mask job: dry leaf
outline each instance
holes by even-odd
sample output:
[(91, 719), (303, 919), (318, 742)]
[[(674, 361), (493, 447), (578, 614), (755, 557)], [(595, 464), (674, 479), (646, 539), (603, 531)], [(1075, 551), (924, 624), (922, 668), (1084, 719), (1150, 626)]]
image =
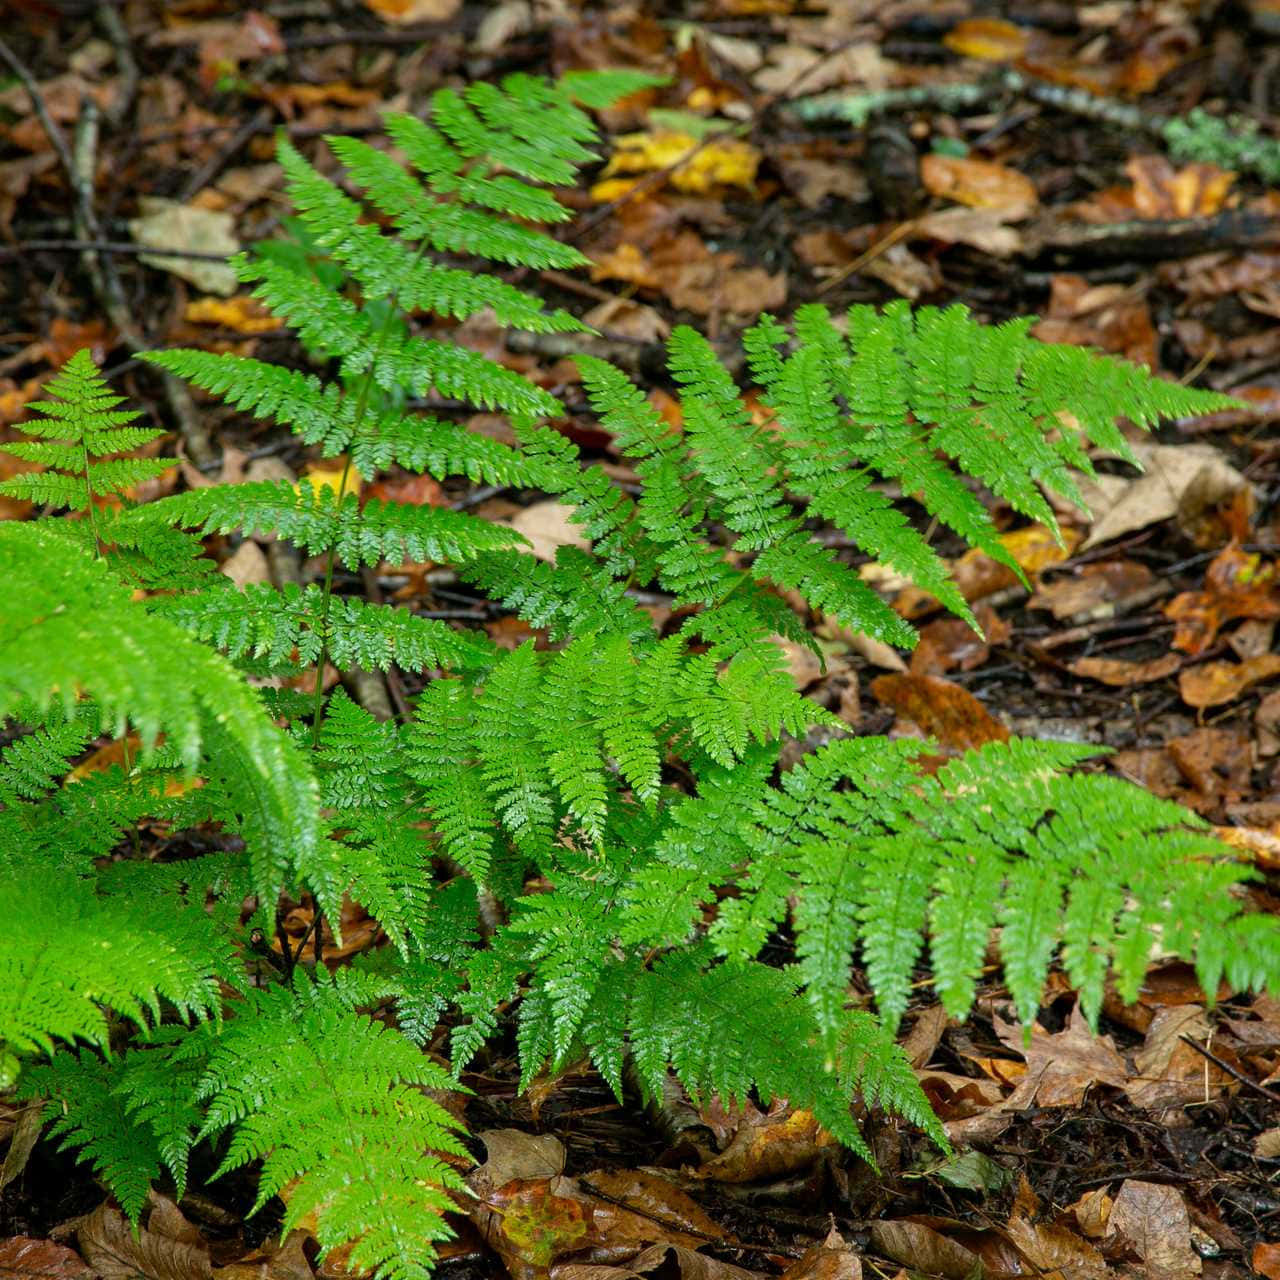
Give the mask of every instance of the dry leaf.
[(97, 1273), (90, 1267), (71, 1249), (51, 1240), (17, 1236), (0, 1240), (0, 1276), (17, 1280), (97, 1280)]
[(580, 525), (574, 524), (570, 518), (576, 509), (554, 500), (545, 500), (525, 508), (510, 519), (510, 526), (529, 540), (534, 556), (554, 563), (556, 549), (561, 546), (575, 546), (587, 550), (590, 545)]
[(384, 21), (396, 25), (407, 25), (417, 23), (443, 22), (455, 16), (461, 7), (461, 0), (363, 0), (367, 8)]
[(1000, 18), (976, 17), (962, 19), (943, 37), (943, 43), (954, 52), (962, 56), (989, 61), (1011, 61), (1022, 57), (1028, 46), (1028, 31)]
[(924, 155), (919, 165), (922, 184), (931, 193), (971, 207), (990, 211), (1009, 221), (1018, 221), (1030, 216), (1038, 206), (1038, 196), (1035, 186), (1027, 177), (1004, 165), (967, 156), (950, 156), (935, 152)]
[(1166, 678), (1178, 670), (1182, 662), (1180, 656), (1171, 653), (1152, 660), (1137, 662), (1115, 659), (1083, 657), (1070, 663), (1068, 668), (1073, 674), (1098, 681), (1116, 687), (1128, 687), (1138, 684), (1149, 683)]
[(1242, 474), (1228, 463), (1219, 450), (1207, 445), (1191, 444), (1165, 446), (1139, 441), (1133, 444), (1133, 451), (1144, 468), (1144, 474), (1129, 483), (1110, 507), (1100, 510), (1094, 526), (1082, 546), (1083, 550), (1174, 516), (1185, 493), (1202, 471), (1208, 470), (1218, 492), (1239, 489), (1248, 483)]
[(1041, 1107), (1078, 1106), (1088, 1091), (1099, 1084), (1123, 1088), (1128, 1078), (1128, 1071), (1110, 1036), (1098, 1035), (1091, 1031), (1078, 1004), (1073, 1009), (1067, 1028), (1053, 1035), (1037, 1024), (1032, 1025), (1030, 1044), (1024, 1048), (1021, 1027), (995, 1017), (994, 1026), (1002, 1042), (1014, 1053), (1026, 1058), (1027, 1075), (1006, 1102), (1009, 1109), (1016, 1110), (1035, 1103)]
[(992, 209), (953, 206), (922, 215), (915, 219), (913, 234), (938, 240), (950, 244), (964, 244), (995, 257), (1007, 258), (1019, 253), (1025, 245), (1020, 231), (1004, 224), (1004, 214)]
[[(195, 252), (231, 255), (238, 252), (240, 245), (234, 233), (234, 220), (229, 213), (211, 211), (156, 197), (143, 196), (138, 200), (142, 215), (129, 221), (129, 228), (136, 242), (150, 249), (178, 249)], [(140, 255), (143, 262), (189, 281), (206, 292), (229, 296), (235, 293), (238, 286), (236, 274), (229, 262), (165, 256), (153, 253)]]
[(1149, 1280), (1186, 1280), (1201, 1273), (1201, 1258), (1191, 1246), (1191, 1224), (1186, 1204), (1180, 1191), (1175, 1187), (1127, 1179), (1117, 1195), (1108, 1220), (1108, 1240), (1122, 1241), (1130, 1246), (1146, 1266)]
[(76, 1234), (83, 1257), (103, 1280), (136, 1280), (140, 1274), (154, 1280), (212, 1280), (213, 1273), (208, 1251), (201, 1247), (167, 1238), (143, 1228), (135, 1235), (128, 1222), (119, 1211), (105, 1205), (81, 1220)]
[(1238, 664), (1223, 662), (1206, 663), (1183, 671), (1178, 679), (1181, 698), (1189, 706), (1200, 709), (1229, 703), (1255, 684), (1280, 673), (1280, 654), (1263, 654)]
[(183, 318), (190, 323), (216, 325), (244, 334), (256, 334), (275, 331), (281, 328), (281, 321), (274, 317), (259, 300), (248, 295), (238, 295), (225, 300), (214, 298), (200, 298), (189, 301), (184, 309)]
[(1083, 565), (1072, 576), (1062, 576), (1047, 584), (1041, 584), (1028, 602), (1027, 608), (1050, 610), (1056, 620), (1081, 622), (1114, 616), (1119, 606), (1148, 591), (1155, 582), (1155, 577), (1145, 565), (1135, 561), (1122, 560)]
[(833, 1228), (822, 1243), (812, 1246), (783, 1272), (779, 1280), (862, 1280), (863, 1271), (859, 1259), (837, 1230)]
[(671, 130), (657, 130), (617, 136), (614, 140), (614, 150), (601, 176), (603, 181), (592, 190), (592, 197), (604, 201), (617, 198), (618, 193), (607, 180), (618, 174), (641, 174), (672, 168), (666, 180), (677, 190), (703, 195), (718, 186), (734, 186), (753, 190), (761, 157), (759, 151), (743, 140), (731, 137), (716, 137), (701, 145), (693, 135)]

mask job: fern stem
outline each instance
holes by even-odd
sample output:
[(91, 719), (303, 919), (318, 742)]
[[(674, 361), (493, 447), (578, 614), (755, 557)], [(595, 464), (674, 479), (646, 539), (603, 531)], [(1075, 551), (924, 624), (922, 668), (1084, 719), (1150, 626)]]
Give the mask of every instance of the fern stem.
[[(312, 749), (319, 748), (324, 709), (323, 677), (330, 650), (330, 618), (333, 580), (336, 561), (336, 547), (331, 545), (327, 551), (320, 620), (321, 650), (318, 658), (312, 732)], [(364, 420), (372, 390), (375, 373), (382, 349), (396, 317), (398, 289), (387, 296), (387, 306), (375, 339), (373, 355), (360, 387), (352, 422), (352, 440), (356, 438)], [(348, 448), (335, 497), (335, 506), (341, 507), (352, 465), (352, 456)], [(423, 241), (418, 244), (406, 272), (410, 276), (424, 254), (427, 242)]]

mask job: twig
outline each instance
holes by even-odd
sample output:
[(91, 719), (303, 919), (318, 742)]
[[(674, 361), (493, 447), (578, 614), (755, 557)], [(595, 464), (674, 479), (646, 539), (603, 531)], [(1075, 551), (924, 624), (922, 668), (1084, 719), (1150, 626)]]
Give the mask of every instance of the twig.
[(67, 176), (70, 181), (76, 169), (64, 134), (49, 113), (38, 86), (23, 63), (15, 55), (4, 40), (0, 37), (0, 59), (18, 79), (31, 98), (34, 112), (51, 143)]
[(273, 114), (270, 108), (264, 107), (242, 124), (224, 146), (201, 167), (184, 185), (177, 199), (179, 203), (185, 203), (216, 178), (226, 164), (255, 134), (269, 125)]
[(97, 8), (96, 15), (115, 51), (117, 64), (120, 73), (116, 95), (111, 107), (106, 113), (112, 125), (119, 125), (127, 116), (135, 98), (139, 81), (139, 71), (137, 63), (133, 56), (130, 39), (116, 6), (111, 0), (104, 0)]
[(825, 282), (818, 291), (819, 295), (827, 293), (851, 275), (857, 272), (897, 243), (906, 238), (915, 230), (916, 224), (915, 220), (909, 220), (899, 224), (850, 263), (843, 267)]
[(1213, 1053), (1203, 1045), (1186, 1035), (1180, 1035), (1179, 1039), (1191, 1047), (1244, 1086), (1275, 1104), (1280, 1104), (1280, 1095), (1268, 1089)]
[(228, 261), (229, 254), (169, 248), (155, 248), (134, 243), (105, 240), (59, 239), (25, 241), (9, 246), (0, 246), (0, 257), (19, 257), (29, 252), (40, 251), (51, 251), (107, 253), (132, 256), (149, 255), (184, 258), (197, 260)]

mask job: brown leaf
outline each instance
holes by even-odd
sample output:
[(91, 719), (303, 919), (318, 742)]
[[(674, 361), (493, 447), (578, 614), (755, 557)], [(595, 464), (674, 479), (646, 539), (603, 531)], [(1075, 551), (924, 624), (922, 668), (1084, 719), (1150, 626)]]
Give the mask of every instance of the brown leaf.
[(140, 1273), (149, 1280), (212, 1280), (212, 1268), (208, 1251), (198, 1246), (173, 1240), (143, 1228), (135, 1236), (127, 1220), (119, 1211), (104, 1205), (82, 1220), (77, 1233), (81, 1253), (103, 1280), (135, 1280)]
[(544, 560), (554, 562), (556, 549), (565, 545), (585, 548), (589, 546), (581, 525), (573, 523), (570, 518), (574, 508), (552, 499), (535, 503), (519, 511), (509, 522), (511, 527), (528, 539), (534, 555)]
[(1083, 657), (1070, 663), (1068, 668), (1073, 674), (1092, 679), (1117, 687), (1125, 687), (1164, 679), (1178, 670), (1183, 660), (1176, 654), (1167, 654), (1158, 658), (1140, 662), (1103, 658)]
[(1027, 608), (1050, 609), (1055, 619), (1082, 622), (1113, 616), (1120, 605), (1150, 589), (1156, 579), (1149, 568), (1139, 562), (1128, 560), (1109, 561), (1081, 566), (1073, 575), (1056, 577), (1054, 581), (1040, 584), (1028, 603)]
[(1255, 684), (1280, 673), (1280, 654), (1262, 654), (1238, 664), (1223, 662), (1206, 663), (1183, 671), (1178, 679), (1181, 698), (1189, 706), (1200, 709), (1230, 703)]
[(1195, 1003), (1158, 1010), (1153, 1019), (1142, 1048), (1135, 1054), (1134, 1061), (1138, 1075), (1126, 1083), (1125, 1090), (1131, 1102), (1136, 1106), (1151, 1110), (1209, 1101), (1231, 1084), (1231, 1077), (1183, 1041), (1184, 1036), (1202, 1043), (1207, 1042), (1211, 1029), (1205, 1010)]
[(95, 1272), (72, 1249), (49, 1240), (16, 1236), (0, 1241), (0, 1279), (5, 1280), (95, 1280)]
[(1270, 1242), (1260, 1242), (1254, 1246), (1250, 1260), (1252, 1269), (1267, 1280), (1280, 1280), (1280, 1243)]
[(1008, 221), (1018, 221), (1027, 217), (1038, 208), (1038, 195), (1034, 184), (1027, 177), (1004, 165), (967, 156), (951, 156), (932, 151), (920, 160), (920, 174), (923, 185), (931, 193), (971, 207), (991, 211)]
[(836, 1141), (818, 1123), (811, 1112), (804, 1110), (786, 1110), (776, 1113), (772, 1110), (765, 1114), (757, 1113), (757, 1121), (740, 1124), (729, 1146), (721, 1153), (691, 1172), (694, 1177), (732, 1183), (752, 1182), (785, 1176), (813, 1166), (823, 1150), (832, 1147)]
[[(646, 1238), (684, 1244), (696, 1248), (702, 1240), (724, 1241), (732, 1238), (692, 1197), (668, 1180), (656, 1174), (638, 1170), (595, 1170), (582, 1176), (580, 1181), (584, 1191), (595, 1194), (648, 1220), (653, 1224)], [(600, 1230), (598, 1209), (596, 1230)]]
[(1221, 210), (1237, 175), (1208, 164), (1193, 164), (1176, 171), (1163, 155), (1133, 156), (1126, 164), (1126, 172), (1133, 182), (1133, 201), (1138, 214), (1141, 218), (1172, 219), (1211, 216)]
[(1201, 1273), (1201, 1259), (1191, 1246), (1191, 1224), (1186, 1204), (1181, 1193), (1175, 1187), (1127, 1179), (1117, 1195), (1108, 1221), (1107, 1243), (1113, 1247), (1117, 1244), (1126, 1245), (1133, 1250), (1146, 1266), (1150, 1280), (1183, 1280)]
[(1024, 55), (1028, 48), (1029, 31), (1001, 18), (974, 17), (961, 19), (943, 38), (943, 43), (954, 52), (966, 57), (999, 62), (1016, 60)]
[(1275, 564), (1263, 562), (1258, 554), (1246, 552), (1234, 543), (1221, 550), (1206, 571), (1203, 591), (1179, 593), (1165, 608), (1165, 616), (1178, 623), (1172, 646), (1195, 657), (1212, 646), (1223, 623), (1237, 618), (1272, 620), (1280, 618), (1280, 593)]
[(1010, 1238), (1027, 1260), (1041, 1273), (1055, 1273), (1077, 1280), (1100, 1280), (1108, 1274), (1106, 1262), (1096, 1248), (1066, 1228), (1051, 1224), (1035, 1224), (1016, 1214), (1008, 1222), (1006, 1228)]
[(1237, 489), (1247, 484), (1245, 478), (1214, 447), (1198, 444), (1164, 446), (1138, 441), (1131, 447), (1146, 471), (1126, 486), (1109, 506), (1093, 502), (1097, 518), (1092, 530), (1082, 546), (1082, 550), (1175, 516), (1182, 498), (1202, 470), (1208, 469), (1218, 492)]
[(908, 674), (884, 675), (872, 680), (870, 687), (873, 696), (903, 717), (912, 721), (944, 747), (955, 750), (968, 750), (993, 741), (1005, 742), (1009, 737), (1009, 730), (993, 718), (975, 697), (959, 685), (938, 677)]
[(969, 208), (961, 206), (952, 206), (915, 218), (913, 236), (926, 237), (950, 244), (964, 244), (995, 257), (1006, 258), (1018, 253), (1024, 248), (1024, 239), (1020, 231), (1005, 224), (1007, 215), (999, 210)]
[(1062, 1032), (1051, 1034), (1037, 1024), (1033, 1025), (1030, 1044), (1023, 1049), (1022, 1028), (995, 1016), (994, 1025), (998, 1036), (1010, 1050), (1026, 1059), (1027, 1075), (1006, 1102), (1012, 1110), (1034, 1103), (1043, 1107), (1079, 1105), (1088, 1091), (1099, 1084), (1123, 1088), (1128, 1078), (1127, 1068), (1110, 1036), (1097, 1035), (1090, 1030), (1078, 1003), (1073, 1010), (1068, 1025)]
[(1103, 1186), (1086, 1192), (1075, 1202), (1069, 1206), (1067, 1211), (1073, 1214), (1082, 1233), (1091, 1239), (1101, 1239), (1105, 1234), (1113, 1202), (1107, 1188)]
[(871, 1224), (871, 1240), (877, 1251), (903, 1265), (925, 1273), (942, 1276), (949, 1280), (966, 1280), (975, 1275), (983, 1274), (982, 1262), (974, 1252), (923, 1223), (903, 1219), (892, 1221), (879, 1220)]
[(497, 1188), (515, 1180), (547, 1179), (563, 1172), (566, 1156), (563, 1144), (552, 1135), (536, 1135), (512, 1128), (480, 1131), (476, 1136), (486, 1145), (487, 1161), (472, 1172), (468, 1180), (475, 1190), (485, 1186)]
[(461, 0), (364, 0), (365, 6), (384, 21), (394, 25), (405, 25), (428, 22), (442, 22), (453, 17), (461, 6)]
[(822, 1243), (811, 1247), (782, 1273), (781, 1280), (862, 1280), (863, 1273), (860, 1260), (844, 1240), (840, 1233), (833, 1228)]

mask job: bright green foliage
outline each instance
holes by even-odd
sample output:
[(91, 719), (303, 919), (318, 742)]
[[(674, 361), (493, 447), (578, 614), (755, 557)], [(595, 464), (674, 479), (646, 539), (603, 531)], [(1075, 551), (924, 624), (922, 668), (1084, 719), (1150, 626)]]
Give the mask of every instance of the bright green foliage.
[[(1051, 495), (1074, 499), (1092, 446), (1131, 459), (1116, 416), (1144, 425), (1227, 403), (1076, 348), (1035, 343), (1026, 320), (984, 327), (962, 309), (800, 309), (789, 328), (766, 315), (743, 338), (754, 402), (694, 330), (677, 329), (668, 356), (683, 426), (673, 430), (625, 375), (593, 356), (578, 361), (586, 394), (639, 483), (628, 493), (547, 422), (562, 412), (549, 393), (448, 337), (453, 321), (480, 313), (537, 334), (581, 329), (502, 271), (580, 265), (580, 253), (540, 229), (569, 217), (546, 183), (567, 183), (592, 154), (593, 126), (582, 109), (647, 81), (607, 73), (438, 92), (428, 117), (388, 116), (397, 156), (359, 139), (327, 140), (345, 175), (333, 180), (286, 142), (279, 153), (305, 252), (264, 250), (239, 268), (324, 374), (189, 350), (154, 355), (153, 362), (372, 477), (387, 466), (555, 495), (591, 544), (535, 559), (515, 532), (458, 510), (379, 503), (274, 481), (200, 489), (102, 518), (96, 530), (0, 525), (0, 576), (23, 585), (0, 603), (0, 708), (25, 730), (0, 756), (0, 859), (35, 897), (66, 882), (75, 911), (64, 983), (47, 994), (29, 959), (45, 928), (16, 943), (18, 1004), (0, 994), (0, 1037), (25, 1056), (74, 1039), (104, 1046), (104, 1011), (146, 1024), (116, 1063), (85, 1047), (29, 1068), (28, 1088), (52, 1096), (63, 1142), (80, 1148), (136, 1216), (156, 1175), (183, 1186), (193, 1143), (225, 1139), (224, 1169), (261, 1162), (260, 1200), (292, 1182), (290, 1223), (316, 1208), (322, 1246), (357, 1240), (349, 1266), (391, 1278), (426, 1274), (459, 1178), (435, 1153), (460, 1151), (449, 1116), (420, 1089), (448, 1087), (512, 1017), (523, 1082), (589, 1058), (620, 1099), (629, 1078), (654, 1097), (672, 1074), (695, 1096), (786, 1098), (868, 1157), (850, 1105), (858, 1094), (946, 1141), (891, 1034), (926, 963), (948, 1012), (966, 1012), (994, 929), (1018, 1016), (1028, 1023), (1055, 954), (1094, 1018), (1108, 973), (1133, 996), (1153, 941), (1194, 961), (1206, 990), (1278, 983), (1280, 938), (1272, 918), (1245, 914), (1236, 888), (1247, 876), (1192, 814), (1109, 777), (1070, 773), (1089, 752), (1072, 745), (1011, 741), (928, 770), (924, 744), (842, 736), (842, 722), (796, 692), (779, 639), (814, 644), (795, 600), (904, 648), (916, 635), (852, 567), (842, 544), (895, 570), (972, 623), (969, 607), (921, 528), (931, 519), (1010, 566), (978, 486), (1054, 529)], [(409, 560), (445, 568), (543, 633), (511, 651), (482, 634), (351, 597), (341, 571)], [(398, 667), (427, 677), (405, 724), (382, 723), (342, 691), (250, 690), (206, 642), (259, 676)], [(323, 585), (236, 588), (201, 568), (200, 535), (273, 535), (322, 560)], [(389, 942), (316, 979), (306, 973), (329, 935), (268, 940), (286, 889), (338, 933), (348, 898), (369, 910)], [(72, 783), (66, 775), (103, 730), (121, 732), (127, 719), (164, 747)], [(504, 445), (454, 419), (447, 402), (506, 413), (516, 442)], [(836, 739), (780, 770), (780, 740), (818, 725)], [(172, 856), (187, 826), (240, 838), (198, 858)], [(451, 1008), (452, 1078), (421, 1052)], [(120, 936), (119, 973), (88, 961), (94, 939)], [(874, 991), (878, 1018), (852, 992), (854, 964)], [(406, 405), (416, 395), (447, 401), (434, 417)], [(244, 993), (214, 1007), (215, 975)], [(150, 858), (129, 847), (144, 816)], [(659, 592), (662, 627), (639, 593)]]
[(156, 915), (152, 903), (130, 897), (100, 896), (88, 880), (70, 873), (53, 874), (46, 868), (24, 868), (2, 859), (9, 925), (0, 938), (0, 1028), (3, 1032), (3, 1051), (22, 1054), (51, 1050), (56, 1039), (106, 1046), (108, 1029), (104, 1008), (143, 1024), (160, 1016), (160, 1000), (167, 1000), (182, 1014), (211, 1013), (217, 1002), (216, 976), (231, 976), (231, 957), (219, 944), (214, 928), (201, 910), (194, 909)]
[(287, 584), (279, 592), (267, 584), (250, 584), (239, 592), (226, 584), (160, 600), (154, 610), (235, 659), (249, 655), (292, 670), (295, 665), (310, 666), (318, 662), (326, 635), (329, 640), (329, 659), (342, 670), (355, 666), (386, 671), (392, 664), (404, 670), (467, 669), (489, 665), (495, 653), (483, 638), (452, 630), (442, 622), (417, 617), (404, 610), (371, 604), (358, 598), (334, 597), (326, 619), (321, 587)]
[(227, 782), (242, 813), (242, 828), (252, 856), (255, 884), (266, 900), (275, 896), (287, 872), (304, 869), (316, 854), (318, 818), (315, 785), (304, 761), (224, 660), (161, 619), (151, 618), (112, 577), (106, 566), (54, 524), (0, 523), (0, 579), (8, 585), (0, 622), (0, 718), (14, 715), (22, 699), (47, 708), (57, 691), (64, 706), (70, 706), (78, 690), (94, 697), (117, 734), (133, 723), (147, 747), (164, 731), (169, 747), (189, 770), (197, 766), (203, 750)]
[(196, 1092), (207, 1108), (201, 1138), (235, 1129), (219, 1173), (262, 1159), (258, 1207), (296, 1178), (283, 1228), (287, 1232), (302, 1216), (319, 1209), (319, 1241), (325, 1250), (354, 1240), (349, 1267), (400, 1280), (429, 1276), (437, 1241), (453, 1236), (442, 1215), (454, 1206), (450, 1191), (463, 1191), (461, 1176), (434, 1152), (466, 1157), (453, 1117), (423, 1090), (446, 1088), (448, 1075), (403, 1037), (353, 1010), (380, 992), (376, 983), (334, 984), (296, 976), (294, 990), (254, 991), (221, 1030), (207, 1024), (200, 1032), (208, 1056)]
[(1280, 182), (1280, 142), (1259, 132), (1258, 123), (1245, 116), (1233, 115), (1224, 120), (1211, 115), (1200, 108), (1194, 108), (1185, 115), (1166, 120), (1160, 131), (1173, 158), (1181, 163), (1209, 163), (1234, 172), (1252, 171), (1270, 186)]
[(0, 483), (0, 494), (82, 512), (90, 509), (95, 497), (118, 492), (173, 467), (173, 459), (118, 457), (164, 434), (161, 429), (130, 426), (140, 414), (116, 409), (123, 399), (108, 392), (88, 350), (78, 351), (45, 387), (50, 399), (33, 402), (30, 407), (45, 415), (22, 423), (22, 430), (36, 440), (3, 444), (0, 450), (45, 469), (27, 472)]

